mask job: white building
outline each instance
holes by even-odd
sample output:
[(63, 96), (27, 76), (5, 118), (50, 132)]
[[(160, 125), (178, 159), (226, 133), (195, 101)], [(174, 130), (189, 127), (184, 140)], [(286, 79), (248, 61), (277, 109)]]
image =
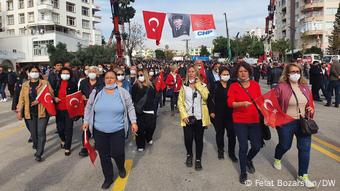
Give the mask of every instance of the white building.
[(266, 29), (262, 28), (256, 27), (258, 28), (248, 30), (247, 32), (246, 30), (246, 34), (251, 36), (255, 36), (260, 39), (261, 38), (264, 36), (265, 36), (265, 30)]
[(101, 22), (101, 17), (95, 14), (101, 9), (94, 4), (94, 0), (0, 0), (0, 50), (4, 52), (20, 52), (24, 54), (23, 59), (17, 59), (16, 63), (48, 63), (49, 61), (47, 50), (47, 44), (57, 45), (59, 42), (67, 44), (68, 51), (77, 51), (79, 45), (85, 47), (90, 45), (101, 44), (101, 32), (96, 29), (96, 24)]
[(155, 58), (155, 51), (152, 49), (148, 48), (144, 48), (136, 51), (135, 50), (132, 52), (132, 56), (135, 57), (147, 59), (151, 59)]

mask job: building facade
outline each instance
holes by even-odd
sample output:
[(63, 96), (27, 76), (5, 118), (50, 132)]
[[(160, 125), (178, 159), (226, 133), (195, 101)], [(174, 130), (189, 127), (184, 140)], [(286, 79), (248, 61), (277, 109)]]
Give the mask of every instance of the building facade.
[(337, 11), (339, 4), (340, 0), (278, 0), (276, 4), (275, 19), (275, 29), (274, 38), (277, 39), (282, 39), (282, 38), (290, 40), (293, 44), (295, 51), (299, 51), (307, 49), (313, 46), (319, 47), (325, 52), (329, 45), (328, 38), (333, 30), (334, 23), (335, 19), (335, 15)]
[(0, 0), (0, 50), (10, 52), (22, 52), (25, 57), (16, 61), (20, 63), (48, 63), (49, 61), (47, 50), (47, 44), (57, 45), (60, 42), (66, 44), (68, 51), (77, 51), (79, 46), (85, 47), (91, 45), (101, 44), (101, 32), (96, 29), (96, 24), (101, 23), (101, 17), (96, 14), (101, 9), (94, 4), (94, 0)]

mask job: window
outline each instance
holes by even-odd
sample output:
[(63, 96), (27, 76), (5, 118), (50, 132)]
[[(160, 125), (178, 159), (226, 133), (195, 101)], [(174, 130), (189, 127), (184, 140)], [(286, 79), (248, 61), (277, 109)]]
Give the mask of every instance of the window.
[(75, 22), (75, 18), (73, 17), (67, 16), (67, 25), (71, 26), (75, 26), (76, 25)]
[(24, 24), (25, 22), (25, 15), (26, 14), (22, 13), (20, 14), (19, 15), (19, 24)]
[(334, 22), (328, 21), (325, 23), (325, 26), (326, 30), (330, 30), (334, 28)]
[(35, 6), (32, 4), (34, 4), (33, 0), (28, 0), (28, 6), (29, 8)]
[(58, 10), (59, 6), (59, 0), (52, 0), (53, 8), (57, 8)]
[(21, 35), (25, 35), (25, 33), (26, 29), (24, 28), (20, 28), (19, 31), (20, 36)]
[(59, 19), (59, 14), (57, 13), (52, 13), (52, 19), (54, 23), (59, 23), (60, 22)]
[(82, 38), (83, 36), (83, 40), (89, 41), (90, 39), (90, 34), (88, 33), (83, 33)]
[(89, 16), (89, 8), (83, 7), (82, 8), (82, 15)]
[(327, 15), (335, 15), (337, 12), (337, 8), (326, 8), (325, 13)]
[(75, 12), (75, 4), (67, 2), (66, 3), (66, 10), (69, 12)]
[(9, 11), (13, 10), (13, 0), (8, 0), (7, 3), (7, 10)]
[(44, 56), (48, 55), (47, 48), (47, 46), (48, 44), (53, 45), (54, 41), (52, 40), (44, 40), (42, 41), (34, 41), (33, 44), (33, 55), (36, 56)]
[(11, 36), (15, 35), (15, 29), (9, 29), (8, 31), (7, 29), (7, 34)]
[(8, 15), (7, 17), (7, 21), (8, 25), (14, 25), (14, 15)]
[(19, 9), (23, 9), (24, 7), (24, 0), (19, 0)]
[(82, 20), (82, 28), (87, 29), (91, 28), (90, 27), (90, 22), (87, 20)]
[(88, 3), (88, 0), (82, 0), (82, 2), (87, 3)]
[(29, 23), (34, 22), (34, 12), (29, 12), (28, 15), (28, 21)]

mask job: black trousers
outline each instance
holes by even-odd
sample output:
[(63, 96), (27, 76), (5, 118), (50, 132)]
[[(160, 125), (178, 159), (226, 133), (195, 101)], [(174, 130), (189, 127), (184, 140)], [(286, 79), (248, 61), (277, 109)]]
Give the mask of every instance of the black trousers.
[(44, 147), (46, 142), (46, 129), (48, 121), (48, 118), (44, 117), (46, 118), (30, 117), (32, 118), (27, 120), (28, 125), (31, 135), (33, 143), (33, 147), (36, 148), (36, 155), (38, 156), (42, 156), (44, 151)]
[(145, 114), (138, 114), (137, 117), (137, 124), (139, 128), (138, 129), (136, 138), (136, 142), (137, 148), (145, 148), (145, 144), (153, 139), (153, 135), (155, 130), (155, 123), (156, 125), (155, 119), (156, 121), (155, 115), (151, 114), (147, 114), (143, 113)]
[(111, 158), (115, 160), (118, 170), (120, 171), (124, 169), (125, 157), (125, 130), (123, 129), (117, 132), (113, 133), (106, 133), (99, 131), (94, 128), (94, 133), (95, 147), (99, 154), (100, 159), (103, 173), (105, 178), (105, 180), (113, 180), (113, 166)]
[(14, 93), (15, 84), (8, 84), (8, 89), (10, 93), (10, 96), (13, 97)]
[(171, 98), (171, 111), (174, 111), (175, 109), (175, 104), (177, 108), (177, 102), (179, 94), (179, 92), (174, 92)]
[(197, 122), (196, 123), (192, 125), (188, 125), (184, 127), (183, 128), (184, 134), (184, 138), (185, 146), (187, 151), (187, 155), (189, 155), (193, 156), (193, 152), (192, 149), (193, 145), (193, 141), (195, 141), (196, 155), (196, 160), (201, 160), (203, 149), (203, 142), (204, 128), (202, 125), (202, 120), (197, 120)]
[(166, 87), (163, 91), (163, 96), (162, 94), (163, 98), (162, 96), (162, 102), (163, 106), (165, 106), (166, 98)]
[(312, 86), (312, 91), (313, 99), (316, 100), (320, 100), (320, 97), (319, 92), (321, 88), (321, 86), (320, 82), (316, 82), (318, 83), (313, 83)]
[(231, 154), (235, 154), (236, 136), (235, 131), (234, 133), (233, 123), (222, 116), (216, 116), (214, 120), (214, 126), (216, 133), (216, 145), (217, 143), (218, 152), (224, 152), (224, 139), (225, 131), (227, 131), (228, 143), (228, 153)]
[(65, 142), (65, 148), (66, 150), (70, 150), (71, 148), (73, 132), (73, 119), (69, 117), (67, 110), (57, 110), (56, 121), (58, 133), (61, 140), (61, 141)]

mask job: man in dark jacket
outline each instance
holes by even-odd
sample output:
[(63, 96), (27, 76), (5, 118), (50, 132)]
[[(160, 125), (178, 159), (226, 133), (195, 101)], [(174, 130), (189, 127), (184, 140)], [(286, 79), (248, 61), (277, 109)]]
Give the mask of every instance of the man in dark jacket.
[(6, 102), (7, 100), (6, 94), (5, 92), (6, 86), (8, 82), (8, 78), (7, 74), (4, 70), (3, 67), (0, 67), (0, 93), (1, 97), (0, 102)]
[(57, 83), (57, 82), (61, 80), (60, 77), (59, 73), (60, 73), (62, 67), (62, 63), (58, 62), (54, 63), (54, 70), (49, 73), (48, 80), (53, 89), (56, 89)]
[(273, 68), (269, 70), (270, 72), (268, 74), (268, 86), (269, 84), (271, 88), (275, 88), (278, 84), (283, 71), (281, 67), (280, 68), (277, 62), (274, 62), (273, 64)]
[(316, 101), (321, 101), (319, 93), (321, 87), (322, 73), (321, 67), (319, 63), (317, 61), (310, 66), (309, 74), (310, 78), (310, 83), (312, 86), (312, 91), (313, 99)]
[(17, 76), (17, 74), (13, 71), (12, 70), (10, 67), (8, 70), (8, 89), (10, 93), (10, 95), (13, 99), (14, 90)]
[(326, 106), (331, 106), (331, 100), (333, 89), (335, 90), (335, 107), (339, 107), (340, 101), (340, 64), (338, 59), (337, 58), (333, 58), (332, 64), (330, 72), (330, 80), (329, 89), (327, 97), (327, 102)]

